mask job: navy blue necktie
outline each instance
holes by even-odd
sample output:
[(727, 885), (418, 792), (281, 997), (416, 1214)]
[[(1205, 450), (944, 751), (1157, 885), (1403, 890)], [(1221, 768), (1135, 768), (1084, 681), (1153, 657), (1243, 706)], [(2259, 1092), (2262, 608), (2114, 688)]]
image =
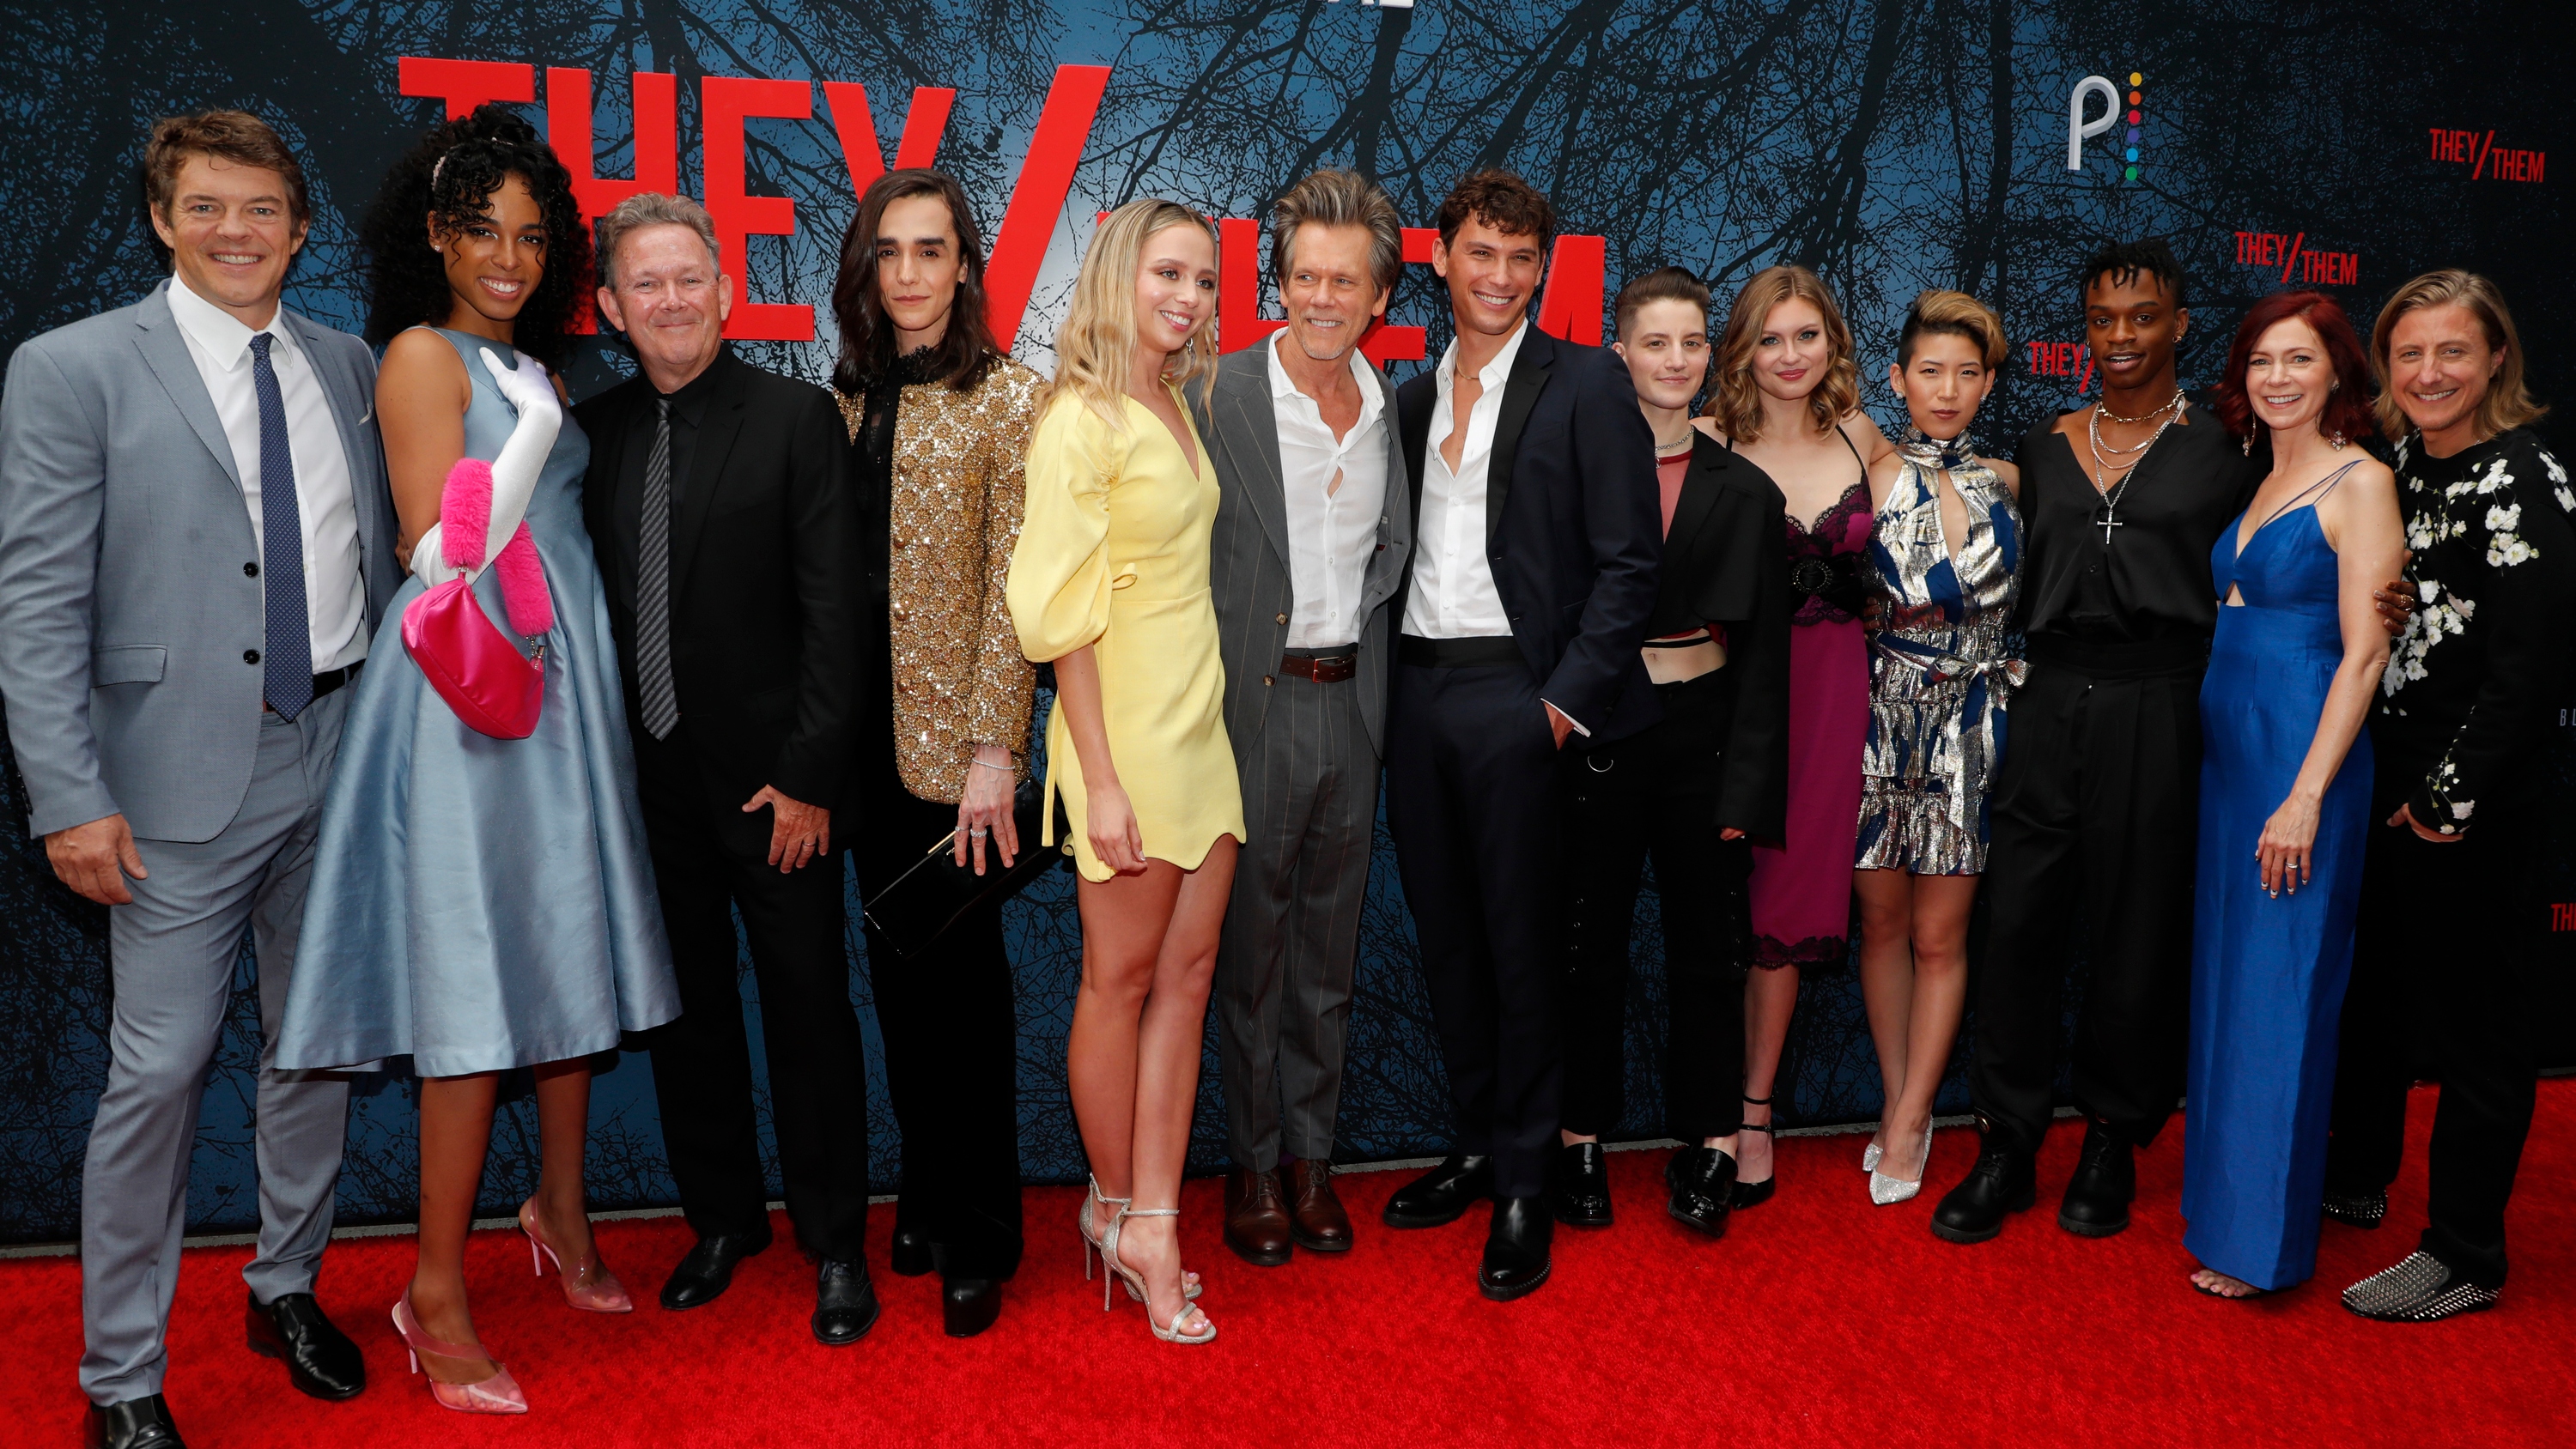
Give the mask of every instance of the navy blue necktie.
[(265, 583), (264, 699), (282, 719), (292, 720), (313, 698), (313, 673), (299, 503), (282, 394), (269, 354), (274, 338), (263, 331), (251, 340), (254, 380), (260, 415), (260, 480), (263, 529), (261, 570)]

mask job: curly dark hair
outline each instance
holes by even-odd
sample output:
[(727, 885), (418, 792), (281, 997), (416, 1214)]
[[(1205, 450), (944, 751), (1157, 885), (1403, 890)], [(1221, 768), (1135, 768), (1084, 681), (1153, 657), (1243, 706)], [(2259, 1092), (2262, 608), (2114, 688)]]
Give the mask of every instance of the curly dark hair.
[(1442, 203), (1434, 220), (1443, 244), (1452, 243), (1458, 230), (1471, 217), (1509, 236), (1534, 236), (1544, 254), (1555, 233), (1558, 218), (1548, 197), (1516, 173), (1496, 168), (1474, 171), (1459, 180)]
[(369, 258), (371, 298), (365, 338), (380, 347), (410, 326), (444, 324), (455, 302), (438, 254), (427, 245), (423, 218), (436, 217), (443, 233), (490, 215), (490, 200), (510, 176), (520, 177), (541, 210), (547, 238), (543, 272), (515, 320), (512, 346), (553, 369), (565, 353), (578, 302), (592, 291), (588, 237), (567, 171), (533, 126), (500, 104), (488, 103), (430, 130), (390, 171), (360, 225), (360, 241)]

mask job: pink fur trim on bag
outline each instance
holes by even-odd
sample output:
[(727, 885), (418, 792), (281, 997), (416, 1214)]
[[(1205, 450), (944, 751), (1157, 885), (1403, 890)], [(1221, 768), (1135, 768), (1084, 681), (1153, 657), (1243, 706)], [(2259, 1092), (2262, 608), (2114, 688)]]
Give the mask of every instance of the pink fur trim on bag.
[(469, 457), (459, 459), (449, 472), (443, 490), (440, 511), (442, 527), (442, 554), (450, 567), (468, 569), (482, 566), (489, 528), (493, 481), (489, 462)]
[(494, 563), (513, 630), (524, 637), (536, 638), (550, 631), (555, 621), (548, 584), (528, 526), (522, 521)]

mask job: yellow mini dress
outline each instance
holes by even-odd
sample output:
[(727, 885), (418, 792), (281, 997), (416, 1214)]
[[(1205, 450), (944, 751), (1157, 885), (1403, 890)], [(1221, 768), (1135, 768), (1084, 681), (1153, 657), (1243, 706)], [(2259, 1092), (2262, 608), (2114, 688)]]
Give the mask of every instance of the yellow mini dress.
[[(1040, 416), (1029, 446), (1025, 519), (1010, 564), (1005, 596), (1024, 652), (1033, 662), (1050, 662), (1092, 645), (1102, 688), (1106, 734), (1148, 856), (1196, 870), (1220, 835), (1246, 836), (1237, 768), (1223, 722), (1223, 669), (1209, 584), (1211, 535), (1220, 491), (1193, 428), (1191, 439), (1201, 465), (1194, 471), (1168, 427), (1140, 402), (1122, 397), (1125, 427), (1113, 426), (1097, 409), (1070, 395), (1057, 397)], [(1077, 864), (1085, 880), (1107, 881), (1114, 872), (1094, 853), (1084, 827), (1087, 800), (1061, 698), (1052, 709), (1047, 734), (1046, 845), (1053, 845), (1054, 802), (1061, 798), (1071, 825)]]

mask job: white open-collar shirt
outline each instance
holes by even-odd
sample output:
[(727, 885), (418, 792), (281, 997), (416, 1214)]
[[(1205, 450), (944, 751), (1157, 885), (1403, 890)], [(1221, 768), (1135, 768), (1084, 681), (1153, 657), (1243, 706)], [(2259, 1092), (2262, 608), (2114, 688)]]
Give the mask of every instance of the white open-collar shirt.
[[(280, 389), (297, 492), (312, 663), (319, 674), (366, 658), (365, 598), (351, 474), (335, 418), (315, 368), (285, 324), (282, 304), (265, 331), (271, 336), (270, 359)], [(264, 557), (261, 430), (251, 345), (257, 331), (197, 294), (174, 273), (166, 297), (230, 445), (250, 521), (254, 557)]]
[(1478, 374), (1483, 389), (1470, 411), (1458, 469), (1450, 470), (1441, 446), (1454, 429), (1453, 399), (1459, 347), (1453, 339), (1435, 371), (1437, 398), (1425, 449), (1423, 486), (1415, 535), (1412, 582), (1402, 632), (1429, 639), (1507, 636), (1513, 631), (1493, 577), (1487, 550), (1488, 471), (1505, 385), (1529, 326), (1525, 319)]
[(1275, 334), (1268, 355), (1268, 370), (1280, 451), (1293, 603), (1286, 646), (1298, 649), (1326, 649), (1355, 644), (1361, 636), (1363, 589), (1385, 505), (1387, 448), (1381, 392), (1356, 348), (1347, 360), (1361, 399), (1359, 418), (1344, 437), (1336, 439), (1316, 400), (1299, 391), (1286, 370), (1280, 349), (1293, 344), (1285, 329)]

